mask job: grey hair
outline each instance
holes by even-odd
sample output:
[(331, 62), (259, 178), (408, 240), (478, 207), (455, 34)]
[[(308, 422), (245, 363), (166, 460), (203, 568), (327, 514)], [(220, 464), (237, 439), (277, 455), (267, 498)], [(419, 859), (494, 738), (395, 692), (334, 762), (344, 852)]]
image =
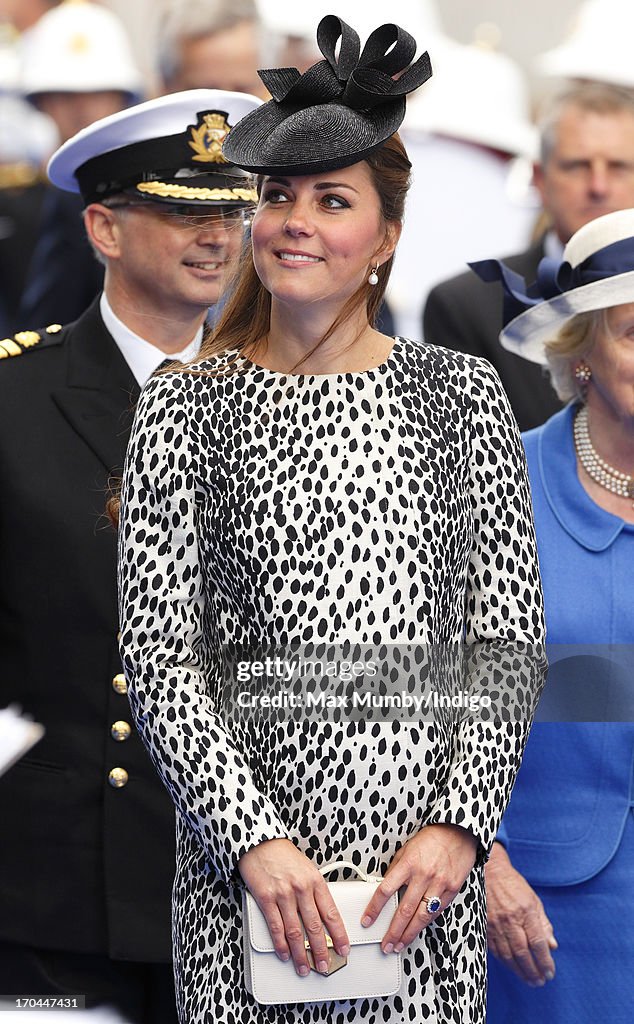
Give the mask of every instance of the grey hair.
[(591, 351), (600, 331), (610, 331), (607, 319), (608, 309), (601, 309), (579, 313), (571, 318), (562, 326), (554, 339), (546, 343), (545, 350), (552, 384), (561, 402), (568, 402), (572, 400), (585, 401), (584, 387), (575, 375), (575, 368)]
[(557, 133), (560, 120), (568, 108), (573, 107), (583, 111), (602, 114), (629, 113), (634, 119), (634, 90), (597, 82), (584, 82), (569, 88), (553, 97), (539, 119), (540, 143), (540, 159), (542, 166), (546, 165), (551, 157), (557, 141)]
[[(109, 209), (126, 209), (120, 205), (121, 201), (120, 194), (115, 194), (99, 200), (99, 204)], [(87, 239), (93, 254), (97, 262), (107, 268), (107, 259), (104, 255), (94, 244), (87, 233)], [(85, 208), (82, 212), (82, 217), (85, 218)]]
[(169, 82), (180, 71), (180, 43), (186, 39), (194, 39), (230, 29), (245, 21), (255, 22), (259, 28), (260, 20), (255, 0), (169, 0), (159, 23), (157, 45), (158, 70), (163, 82)]

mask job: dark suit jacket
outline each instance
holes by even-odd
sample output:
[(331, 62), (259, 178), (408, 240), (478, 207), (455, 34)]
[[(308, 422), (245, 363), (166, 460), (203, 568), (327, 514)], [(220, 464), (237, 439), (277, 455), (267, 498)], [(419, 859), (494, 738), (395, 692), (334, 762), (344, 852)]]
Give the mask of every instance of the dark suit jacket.
[[(48, 186), (39, 181), (17, 188), (0, 188), (0, 337), (5, 338), (26, 325), (26, 321), (18, 321), (17, 316), (26, 283), (30, 265), (41, 228), (42, 209)], [(36, 324), (52, 322), (45, 317)]]
[(32, 256), (19, 308), (20, 325), (29, 327), (55, 322), (64, 324), (76, 319), (102, 290), (104, 268), (96, 259), (90, 247), (83, 224), (82, 211), (85, 204), (80, 196), (51, 187), (44, 200), (39, 235)]
[[(426, 341), (485, 358), (494, 365), (501, 379), (521, 430), (525, 431), (539, 425), (562, 407), (556, 395), (545, 369), (503, 349), (499, 342), (499, 334), (502, 328), (502, 285), (488, 284), (480, 280), (473, 271), (469, 270), (436, 286), (429, 294), (423, 316), (423, 335)], [(535, 280), (538, 263), (544, 254), (542, 241), (522, 253), (504, 258), (509, 267), (523, 276), (529, 285)]]
[[(170, 890), (174, 866), (174, 810), (134, 730), (126, 741), (116, 742), (110, 728), (117, 721), (131, 722), (127, 696), (116, 692), (111, 682), (122, 669), (117, 650), (116, 535), (104, 516), (104, 493), (109, 476), (122, 467), (137, 386), (126, 363), (104, 325), (96, 301), (78, 320), (58, 333), (41, 332), (41, 340), (20, 354), (0, 359), (0, 646), (0, 705), (15, 701), (47, 728), (45, 738), (0, 780), (0, 939), (59, 950), (106, 953), (113, 958), (156, 962), (170, 959)], [(128, 785), (117, 790), (108, 783), (109, 770), (122, 766), (129, 774)]]

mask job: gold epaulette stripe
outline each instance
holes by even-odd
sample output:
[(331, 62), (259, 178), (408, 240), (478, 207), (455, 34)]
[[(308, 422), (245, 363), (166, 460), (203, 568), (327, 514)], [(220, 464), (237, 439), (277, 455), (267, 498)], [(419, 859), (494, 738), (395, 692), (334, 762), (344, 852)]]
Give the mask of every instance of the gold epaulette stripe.
[(29, 164), (24, 162), (19, 162), (12, 164), (4, 164), (0, 165), (0, 190), (25, 188), (30, 187), (39, 182), (44, 180), (42, 173), (36, 168)]
[(41, 340), (41, 335), (35, 331), (28, 330), (15, 333), (14, 338), (5, 338), (0, 340), (0, 359), (22, 355), (24, 350), (29, 349), (38, 344)]
[(62, 324), (55, 323), (46, 327), (47, 334), (55, 334), (59, 333), (62, 329)]
[(181, 199), (227, 201), (257, 202), (258, 197), (255, 189), (237, 187), (233, 188), (208, 188), (171, 184), (159, 182), (141, 182), (136, 185), (136, 189), (140, 192), (165, 198), (177, 198)]
[(23, 351), (17, 343), (12, 339), (7, 339), (0, 340), (0, 358), (4, 358), (21, 355)]
[(22, 331), (15, 334), (14, 339), (24, 348), (29, 348), (39, 343), (42, 337), (36, 331)]

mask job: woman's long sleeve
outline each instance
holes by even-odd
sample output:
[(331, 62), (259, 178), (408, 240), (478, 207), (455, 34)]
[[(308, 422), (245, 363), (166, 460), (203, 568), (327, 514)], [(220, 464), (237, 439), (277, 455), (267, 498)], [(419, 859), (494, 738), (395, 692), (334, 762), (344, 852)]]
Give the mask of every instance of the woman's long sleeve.
[(256, 787), (242, 753), (232, 739), (211, 697), (206, 677), (207, 639), (204, 635), (205, 604), (196, 526), (197, 502), (203, 500), (190, 432), (198, 428), (192, 376), (171, 375), (151, 379), (140, 398), (127, 457), (122, 492), (119, 555), (121, 649), (133, 716), (146, 747), (180, 814), (195, 834), (213, 869), (227, 881), (233, 877), (238, 859), (250, 848), (265, 840), (288, 835), (271, 801)]

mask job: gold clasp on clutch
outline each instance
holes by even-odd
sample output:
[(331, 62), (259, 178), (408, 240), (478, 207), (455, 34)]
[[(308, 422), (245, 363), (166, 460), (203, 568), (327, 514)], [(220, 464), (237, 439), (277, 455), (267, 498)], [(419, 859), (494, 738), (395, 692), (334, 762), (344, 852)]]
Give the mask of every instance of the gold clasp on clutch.
[(305, 948), (307, 952), (307, 958), (310, 965), (311, 969), (325, 976), (329, 976), (346, 966), (349, 958), (341, 956), (335, 951), (332, 938), (326, 933), (326, 944), (328, 951), (329, 964), (327, 972), (320, 972), (315, 965), (314, 957), (308, 940), (305, 940)]

